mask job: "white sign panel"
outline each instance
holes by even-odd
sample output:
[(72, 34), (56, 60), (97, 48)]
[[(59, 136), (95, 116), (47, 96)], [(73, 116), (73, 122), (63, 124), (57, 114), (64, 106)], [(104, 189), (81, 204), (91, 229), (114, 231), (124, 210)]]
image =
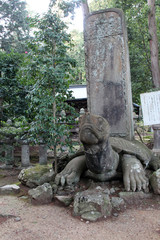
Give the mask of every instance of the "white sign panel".
[(142, 109), (144, 125), (149, 125), (160, 124), (160, 91), (155, 91), (157, 92), (152, 92), (148, 93), (140, 94)]

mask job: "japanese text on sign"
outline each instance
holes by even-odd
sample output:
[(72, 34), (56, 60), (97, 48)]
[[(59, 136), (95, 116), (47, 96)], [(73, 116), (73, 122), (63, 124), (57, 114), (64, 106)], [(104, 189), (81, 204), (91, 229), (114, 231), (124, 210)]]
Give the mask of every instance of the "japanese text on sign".
[(157, 91), (155, 92), (140, 94), (142, 109), (144, 125), (149, 125), (160, 124), (160, 91)]

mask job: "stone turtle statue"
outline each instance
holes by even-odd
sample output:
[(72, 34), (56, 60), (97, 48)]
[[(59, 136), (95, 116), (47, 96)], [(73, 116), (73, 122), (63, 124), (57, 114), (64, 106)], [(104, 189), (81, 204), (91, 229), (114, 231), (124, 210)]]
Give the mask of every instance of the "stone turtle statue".
[(79, 135), (81, 143), (82, 142), (84, 150), (81, 155), (72, 159), (66, 166), (63, 171), (56, 175), (56, 185), (62, 184), (60, 185), (71, 185), (77, 183), (83, 173), (88, 177), (94, 179), (98, 181), (107, 181), (118, 177), (123, 176), (124, 187), (126, 191), (146, 190), (148, 186), (149, 182), (146, 176), (145, 172), (145, 168), (151, 167), (156, 171), (160, 166), (160, 160), (153, 156), (152, 152), (143, 144), (135, 140), (131, 141), (122, 138), (114, 137), (110, 137), (110, 127), (107, 121), (102, 116), (93, 115), (89, 113), (85, 113), (80, 120), (80, 130)]

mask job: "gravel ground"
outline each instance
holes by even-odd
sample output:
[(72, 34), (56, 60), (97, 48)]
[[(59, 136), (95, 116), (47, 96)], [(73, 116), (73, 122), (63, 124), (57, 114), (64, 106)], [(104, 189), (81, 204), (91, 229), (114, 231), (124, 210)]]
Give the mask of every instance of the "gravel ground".
[[(147, 199), (139, 205), (132, 206), (132, 208), (120, 213), (117, 217), (113, 217), (92, 223), (87, 221), (83, 221), (79, 218), (73, 217), (71, 209), (60, 206), (56, 203), (52, 203), (47, 205), (34, 205), (25, 200), (23, 200), (19, 197), (15, 196), (0, 196), (0, 240), (85, 240), (129, 240), (160, 240), (160, 196), (157, 196), (156, 200), (152, 200), (146, 204)], [(0, 174), (4, 176), (0, 180), (0, 186), (17, 182), (17, 171), (4, 171)], [(22, 193), (26, 193), (26, 188), (22, 189)]]
[(118, 216), (92, 223), (84, 221), (83, 222), (79, 219), (72, 216), (70, 209), (58, 206), (53, 203), (48, 205), (35, 206), (14, 196), (0, 196), (0, 208), (1, 218), (8, 215), (11, 215), (6, 221), (2, 221), (0, 225), (0, 239), (3, 240), (70, 240), (103, 240), (101, 239), (110, 240), (122, 240), (120, 239), (135, 240), (160, 240), (160, 209), (156, 209), (151, 207), (144, 209), (129, 209), (122, 213)]

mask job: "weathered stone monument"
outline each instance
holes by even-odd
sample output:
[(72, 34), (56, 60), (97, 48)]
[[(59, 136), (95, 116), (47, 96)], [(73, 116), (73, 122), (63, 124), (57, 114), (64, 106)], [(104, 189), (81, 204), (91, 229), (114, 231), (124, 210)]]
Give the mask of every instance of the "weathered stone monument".
[[(113, 211), (120, 211), (125, 205), (123, 198), (127, 197), (125, 192), (117, 193), (121, 189), (127, 191), (129, 197), (130, 191), (142, 191), (135, 195), (142, 198), (148, 198), (148, 194), (143, 193), (143, 191), (148, 192), (149, 180), (149, 176), (146, 176), (145, 168), (150, 167), (150, 172), (157, 170), (152, 178), (151, 186), (154, 190), (154, 192), (159, 194), (159, 182), (160, 176), (159, 172), (160, 162), (159, 158), (154, 156), (150, 150), (143, 144), (135, 140), (131, 141), (133, 137), (132, 108), (132, 100), (130, 81), (130, 74), (127, 38), (123, 13), (117, 9), (108, 9), (108, 10), (96, 12), (88, 15), (85, 20), (85, 39), (86, 61), (88, 88), (88, 98), (89, 112), (83, 114), (79, 119), (79, 137), (83, 147), (75, 154), (70, 157), (70, 160), (63, 170), (55, 176), (55, 183), (53, 184), (54, 192), (58, 195), (54, 198), (69, 206), (74, 197), (73, 214), (86, 220), (93, 221), (103, 217), (105, 218), (117, 213)], [(82, 175), (96, 181), (89, 184), (86, 190), (81, 185), (74, 187), (79, 181)], [(45, 186), (30, 192), (33, 199), (44, 199), (43, 191)], [(109, 184), (104, 184), (105, 181), (111, 181), (114, 185), (117, 179), (123, 180), (123, 187), (119, 188), (110, 188)], [(22, 181), (28, 183), (24, 174), (25, 170), (22, 170), (19, 177)], [(49, 201), (53, 198), (51, 194)], [(117, 195), (114, 195), (115, 191)]]
[[(131, 92), (130, 73), (127, 37), (123, 13), (117, 9), (109, 9), (107, 10), (95, 12), (86, 16), (85, 21), (85, 30), (84, 34), (85, 42), (86, 66), (87, 78), (88, 108), (88, 112), (81, 116), (79, 126), (79, 134), (80, 140), (83, 145), (83, 149), (82, 153), (73, 158), (60, 173), (56, 176), (55, 180), (56, 184), (61, 186), (70, 185), (77, 183), (82, 175), (91, 179), (101, 182), (110, 181), (123, 178), (124, 187), (126, 191), (148, 191), (149, 179), (146, 177), (145, 168), (149, 166), (156, 171), (160, 165), (159, 159), (154, 157), (151, 151), (141, 143), (137, 141), (131, 141), (133, 137), (132, 98)], [(105, 217), (110, 216), (115, 207), (119, 208), (124, 199), (118, 197), (114, 198), (109, 196), (111, 189), (103, 189), (99, 186), (76, 193), (74, 200), (74, 214), (86, 220), (94, 221), (101, 217)], [(159, 173), (153, 179), (156, 193), (158, 191), (157, 183), (159, 179)]]
[(86, 72), (87, 82), (88, 104), (88, 111), (93, 114), (100, 115), (108, 121), (111, 127), (111, 136), (117, 136), (124, 137), (130, 141), (133, 137), (132, 98), (131, 90), (129, 58), (127, 40), (127, 34), (123, 12), (118, 9), (108, 9), (103, 11), (94, 12), (86, 17), (84, 24), (85, 55), (86, 59)]
[[(145, 168), (148, 167), (158, 171), (153, 173), (151, 186), (154, 190), (154, 192), (159, 194), (159, 184), (160, 174), (158, 169), (160, 165), (160, 161), (158, 157), (154, 157), (151, 151), (144, 145), (136, 140), (132, 141), (129, 141), (123, 138), (114, 137), (110, 137), (110, 128), (106, 119), (98, 115), (94, 115), (89, 113), (86, 113), (81, 117), (79, 126), (80, 128), (80, 132), (79, 136), (84, 148), (82, 153), (73, 158), (60, 173), (56, 175), (55, 181), (57, 185), (63, 185), (61, 186), (76, 184), (80, 179), (81, 175), (100, 182), (110, 181), (120, 179), (123, 177), (123, 183), (126, 191), (143, 191), (148, 192), (149, 179), (146, 175)], [(105, 189), (105, 192), (100, 188), (93, 187), (93, 188), (86, 191), (82, 191), (74, 196), (74, 214), (80, 216), (84, 219), (94, 221), (101, 217), (106, 217), (111, 215), (113, 204), (109, 196), (109, 190)], [(120, 203), (123, 199), (119, 199)]]

